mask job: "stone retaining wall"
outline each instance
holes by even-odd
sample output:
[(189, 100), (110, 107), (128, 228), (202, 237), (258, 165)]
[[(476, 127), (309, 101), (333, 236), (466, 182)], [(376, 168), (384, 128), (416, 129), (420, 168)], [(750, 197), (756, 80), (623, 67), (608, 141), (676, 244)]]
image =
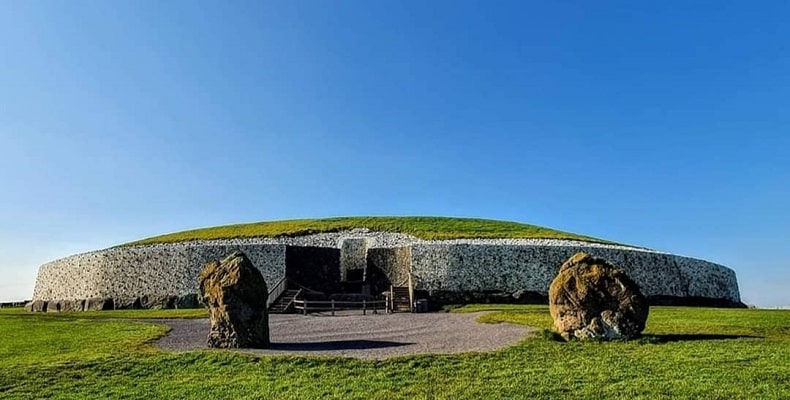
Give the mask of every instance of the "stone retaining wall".
[(268, 283), (277, 282), (285, 273), (285, 244), (193, 246), (183, 244), (124, 247), (112, 248), (95, 252), (80, 254), (53, 261), (40, 267), (32, 300), (79, 300), (93, 298), (132, 299), (147, 296), (187, 295), (198, 293), (197, 275), (208, 262), (220, 259), (236, 249), (243, 251), (261, 272)]
[(412, 246), (412, 275), (416, 289), (428, 291), (449, 291), (462, 292), (493, 291), (514, 292), (520, 290), (545, 293), (563, 262), (577, 252), (582, 251), (601, 257), (622, 268), (638, 283), (646, 296), (696, 297), (722, 298), (738, 303), (740, 299), (735, 272), (722, 266), (705, 261), (675, 255), (639, 250), (610, 249), (597, 247), (569, 246), (487, 245), (452, 244), (418, 244)]
[[(219, 259), (237, 249), (243, 251), (261, 272), (268, 283), (273, 286), (286, 272), (286, 247), (301, 246), (334, 249), (338, 264), (328, 264), (322, 269), (336, 271), (338, 281), (343, 270), (367, 259), (368, 268), (375, 267), (376, 289), (388, 283), (399, 284), (411, 273), (415, 289), (424, 293), (515, 292), (529, 292), (544, 295), (562, 263), (576, 252), (583, 251), (604, 258), (626, 270), (647, 296), (670, 298), (688, 297), (714, 299), (735, 303), (741, 302), (735, 272), (720, 265), (697, 259), (624, 246), (594, 244), (575, 241), (508, 239), (425, 241), (397, 234), (355, 232), (353, 236), (346, 233), (322, 234), (312, 237), (208, 242), (193, 242), (112, 248), (68, 257), (45, 264), (40, 268), (33, 296), (34, 301), (66, 301), (60, 306), (70, 308), (71, 302), (89, 299), (113, 299), (116, 307), (134, 299), (158, 299), (172, 297), (193, 296), (198, 291), (197, 276), (206, 263)], [(162, 300), (150, 300), (152, 304), (160, 304)]]

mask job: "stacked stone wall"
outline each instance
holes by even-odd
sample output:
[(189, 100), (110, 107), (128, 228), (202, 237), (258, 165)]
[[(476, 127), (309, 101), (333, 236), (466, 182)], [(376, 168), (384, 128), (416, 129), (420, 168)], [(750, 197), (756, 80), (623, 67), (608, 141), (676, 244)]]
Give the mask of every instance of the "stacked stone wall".
[(275, 282), (284, 275), (285, 267), (285, 245), (274, 244), (233, 246), (227, 245), (208, 246), (162, 245), (111, 248), (106, 250), (71, 256), (45, 264), (40, 268), (33, 296), (33, 300), (79, 300), (91, 298), (133, 299), (145, 296), (187, 295), (198, 292), (197, 275), (208, 262), (220, 259), (236, 249), (243, 251), (261, 272), (267, 282)]
[(452, 291), (456, 292), (499, 291), (512, 292), (523, 290), (539, 293), (546, 293), (561, 264), (575, 253), (581, 251), (603, 258), (623, 268), (640, 286), (645, 296), (696, 297), (720, 298), (736, 302), (740, 301), (737, 283), (734, 272), (728, 268), (702, 260), (638, 249), (630, 250), (618, 248), (610, 249), (600, 247), (564, 246), (495, 245), (448, 244), (416, 244), (412, 246), (412, 275), (416, 289), (427, 291)]
[[(727, 302), (739, 303), (740, 299), (735, 273), (726, 267), (701, 260), (626, 246), (596, 244), (574, 241), (511, 239), (482, 239), (439, 241), (425, 241), (401, 235), (378, 232), (354, 232), (353, 236), (343, 233), (324, 234), (295, 238), (248, 240), (230, 240), (120, 247), (72, 256), (45, 264), (40, 268), (33, 297), (37, 301), (79, 301), (87, 299), (115, 299), (115, 306), (135, 299), (139, 301), (165, 296), (182, 296), (198, 293), (197, 276), (206, 263), (220, 259), (234, 250), (242, 250), (261, 271), (268, 284), (273, 285), (286, 274), (286, 264), (292, 276), (319, 286), (323, 281), (331, 291), (341, 277), (341, 265), (366, 265), (377, 282), (400, 284), (411, 275), (415, 289), (424, 292), (528, 292), (544, 296), (561, 263), (578, 251), (584, 251), (623, 267), (649, 297), (718, 299)], [(312, 247), (315, 251), (289, 252), (291, 261), (287, 262), (287, 249)], [(306, 259), (313, 253), (321, 255), (320, 266)], [(348, 260), (342, 257), (345, 246), (347, 251)], [(72, 307), (69, 302), (60, 307)]]

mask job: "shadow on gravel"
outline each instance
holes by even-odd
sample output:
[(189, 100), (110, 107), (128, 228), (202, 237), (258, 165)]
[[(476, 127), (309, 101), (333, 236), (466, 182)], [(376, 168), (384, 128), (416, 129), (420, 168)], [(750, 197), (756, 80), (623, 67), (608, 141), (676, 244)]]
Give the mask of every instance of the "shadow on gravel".
[(311, 342), (303, 343), (272, 343), (266, 348), (270, 350), (291, 351), (316, 351), (339, 350), (357, 350), (372, 349), (404, 346), (414, 344), (408, 343), (387, 341), (365, 340), (344, 340), (340, 341)]
[(708, 334), (669, 334), (665, 335), (646, 335), (641, 339), (652, 343), (664, 343), (675, 342), (690, 341), (713, 340), (718, 340), (735, 339), (746, 338), (765, 339), (761, 336), (745, 335)]

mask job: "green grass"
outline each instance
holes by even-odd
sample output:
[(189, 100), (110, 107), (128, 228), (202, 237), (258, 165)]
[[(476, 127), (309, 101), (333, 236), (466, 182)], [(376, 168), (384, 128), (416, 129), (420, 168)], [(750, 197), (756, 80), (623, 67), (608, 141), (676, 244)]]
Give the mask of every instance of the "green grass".
[(263, 222), (212, 227), (172, 233), (131, 242), (124, 245), (135, 245), (176, 242), (192, 240), (204, 240), (234, 238), (269, 237), (292, 237), (324, 232), (335, 232), (357, 228), (367, 228), (374, 231), (396, 232), (408, 234), (427, 240), (437, 240), (467, 238), (529, 238), (570, 239), (604, 243), (612, 243), (599, 239), (521, 223), (480, 219), (439, 217), (345, 217), (339, 218), (288, 220)]
[(32, 313), (27, 312), (22, 308), (4, 308), (0, 310), (0, 317), (5, 316), (14, 316), (36, 318), (79, 319), (100, 319), (104, 320), (111, 319), (183, 319), (204, 318), (208, 318), (208, 311), (204, 308), (182, 309), (131, 309), (100, 311), (72, 312)]
[[(153, 349), (148, 343), (166, 332), (163, 326), (138, 322), (81, 318), (81, 314), (32, 315), (3, 310), (0, 322), (0, 398), (129, 398), (305, 399), (320, 398), (349, 399), (529, 399), (578, 398), (664, 399), (687, 398), (724, 399), (790, 399), (790, 311), (653, 307), (647, 323), (647, 340), (604, 343), (561, 343), (539, 337), (524, 340), (518, 345), (494, 353), (403, 357), (382, 361), (368, 361), (323, 357), (258, 357), (226, 351), (204, 351), (185, 353), (167, 353)], [(495, 311), (480, 318), (488, 322), (516, 322), (547, 329), (552, 324), (546, 306), (506, 306), (489, 305), (463, 307), (456, 312)]]

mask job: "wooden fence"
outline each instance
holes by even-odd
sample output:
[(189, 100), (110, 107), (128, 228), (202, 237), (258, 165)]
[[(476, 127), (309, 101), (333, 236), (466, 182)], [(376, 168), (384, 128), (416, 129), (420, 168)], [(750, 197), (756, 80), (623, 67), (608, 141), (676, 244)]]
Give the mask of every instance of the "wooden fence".
[(330, 311), (334, 317), (336, 311), (343, 310), (361, 310), (364, 316), (370, 309), (375, 315), (380, 311), (386, 311), (387, 302), (384, 300), (372, 300), (350, 301), (331, 300), (327, 301), (308, 300), (293, 300), (294, 308), (306, 316), (309, 312)]

